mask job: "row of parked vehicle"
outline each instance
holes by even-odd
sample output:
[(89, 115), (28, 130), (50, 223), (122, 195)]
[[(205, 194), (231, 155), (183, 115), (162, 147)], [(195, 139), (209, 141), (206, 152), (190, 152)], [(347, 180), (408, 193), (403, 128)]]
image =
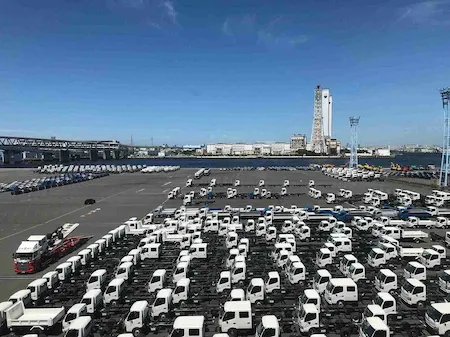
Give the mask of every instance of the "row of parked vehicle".
[(145, 165), (129, 165), (131, 164), (123, 165), (113, 165), (107, 164), (99, 165), (101, 164), (93, 165), (61, 165), (46, 165), (38, 167), (35, 172), (40, 173), (51, 173), (49, 174), (58, 173), (109, 173), (113, 174), (122, 173), (131, 173), (140, 171), (147, 166)]
[(9, 183), (4, 183), (0, 184), (0, 192), (9, 192), (13, 195), (17, 195), (52, 188), (86, 181), (103, 177), (109, 175), (106, 173), (68, 173), (60, 175), (29, 179), (21, 181), (16, 181)]
[(176, 171), (180, 169), (180, 166), (146, 166), (148, 167), (144, 167), (141, 171), (143, 173), (149, 173), (168, 172), (172, 172)]
[(373, 171), (364, 169), (347, 168), (337, 167), (323, 167), (322, 170), (323, 174), (330, 177), (344, 181), (365, 181), (382, 180), (385, 178), (385, 174), (382, 172)]

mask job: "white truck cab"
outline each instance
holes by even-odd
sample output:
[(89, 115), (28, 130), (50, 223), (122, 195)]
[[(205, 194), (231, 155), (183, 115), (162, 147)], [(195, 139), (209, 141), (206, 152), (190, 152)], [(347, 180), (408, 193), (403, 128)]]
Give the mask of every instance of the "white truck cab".
[(320, 312), (321, 299), (320, 295), (316, 290), (312, 289), (304, 289), (303, 294), (299, 296), (299, 307), (306, 304), (313, 304), (318, 308), (316, 309)]
[(92, 252), (91, 250), (86, 248), (87, 249), (83, 249), (78, 252), (78, 256), (81, 258), (80, 261), (80, 262), (82, 266), (86, 266), (91, 262), (92, 256)]
[(220, 273), (219, 279), (216, 285), (216, 289), (217, 293), (222, 293), (224, 290), (231, 289), (231, 272), (227, 271), (224, 271)]
[(345, 254), (341, 259), (339, 265), (339, 269), (343, 275), (347, 276), (348, 274), (348, 270), (351, 264), (358, 262), (356, 257), (354, 255), (350, 254)]
[(93, 314), (98, 310), (102, 308), (104, 304), (103, 301), (103, 297), (102, 293), (100, 289), (91, 289), (93, 290), (88, 290), (83, 297), (80, 303), (82, 303), (86, 304), (88, 314)]
[(164, 289), (159, 290), (153, 303), (151, 309), (151, 316), (154, 317), (162, 317), (168, 314), (170, 311), (172, 304), (172, 293), (173, 293), (172, 289), (168, 288), (164, 288)]
[(406, 266), (404, 270), (403, 277), (406, 279), (413, 278), (419, 280), (426, 280), (426, 267), (418, 262), (414, 261), (410, 261)]
[(313, 288), (320, 294), (322, 294), (325, 290), (328, 283), (332, 277), (329, 271), (325, 269), (319, 269), (314, 276), (313, 281)]
[(151, 259), (158, 259), (160, 256), (161, 248), (161, 244), (159, 243), (148, 243), (140, 247), (141, 249), (141, 256), (142, 260)]
[(347, 253), (351, 253), (352, 249), (352, 243), (350, 239), (351, 238), (345, 237), (333, 237), (330, 242), (336, 247), (336, 253), (343, 253), (341, 252)]
[(322, 268), (328, 265), (332, 264), (332, 256), (331, 251), (327, 248), (320, 248), (318, 252), (316, 254), (316, 258), (315, 262), (318, 267)]
[(132, 262), (124, 262), (118, 266), (115, 277), (118, 278), (122, 278), (126, 280), (131, 280), (131, 279), (133, 276), (134, 270), (134, 266)]
[(31, 282), (27, 287), (28, 290), (30, 290), (30, 296), (32, 301), (37, 301), (43, 296), (47, 293), (48, 289), (47, 282), (47, 280), (43, 278), (39, 278)]
[(81, 268), (81, 257), (77, 255), (75, 256), (71, 256), (73, 257), (68, 258), (66, 262), (70, 263), (71, 265), (73, 275), (74, 274), (78, 272)]
[(358, 288), (356, 283), (352, 279), (348, 278), (332, 278), (328, 283), (324, 295), (325, 301), (329, 304), (338, 304), (341, 308), (345, 302), (358, 302)]
[(105, 304), (109, 304), (115, 302), (116, 302), (120, 299), (125, 287), (125, 280), (122, 278), (116, 279), (118, 278), (111, 280), (107, 287), (105, 291), (103, 296)]
[(148, 292), (151, 293), (155, 292), (155, 291), (163, 288), (166, 280), (166, 270), (164, 269), (157, 269), (153, 274), (148, 284)]
[(204, 330), (204, 323), (205, 319), (204, 316), (178, 316), (174, 321), (172, 330), (169, 337), (205, 337)]
[(58, 276), (58, 272), (56, 271), (51, 271), (46, 273), (41, 277), (47, 280), (47, 285), (48, 289), (54, 289), (59, 281)]
[(28, 289), (25, 289), (17, 291), (9, 297), (8, 301), (13, 303), (14, 304), (18, 302), (23, 302), (24, 306), (27, 306), (31, 304), (31, 291)]
[(434, 303), (427, 307), (427, 311), (425, 315), (425, 322), (428, 327), (436, 334), (441, 335), (448, 335), (450, 328), (450, 303)]
[(390, 292), (394, 290), (397, 290), (398, 286), (398, 280), (397, 276), (394, 272), (389, 269), (380, 269), (378, 273), (376, 274), (375, 279), (375, 289), (380, 292)]
[(225, 333), (229, 333), (229, 335), (236, 335), (239, 330), (251, 330), (253, 325), (251, 305), (250, 301), (234, 301), (230, 302), (225, 302), (223, 309), (223, 313), (219, 319), (219, 325), (221, 332)]
[(228, 300), (226, 301), (245, 301), (245, 292), (243, 289), (237, 288), (236, 289), (232, 289), (228, 297)]
[(125, 319), (124, 323), (126, 332), (131, 333), (135, 336), (139, 336), (143, 328), (148, 321), (150, 309), (147, 300), (141, 300), (133, 303), (130, 309), (128, 314)]
[(280, 335), (280, 329), (278, 320), (276, 316), (272, 315), (267, 315), (263, 316), (260, 323), (257, 327), (255, 333), (255, 337), (279, 337)]
[(351, 264), (348, 270), (348, 277), (352, 279), (353, 281), (358, 282), (359, 280), (363, 280), (367, 278), (366, 277), (365, 268), (363, 264), (359, 263), (355, 263)]
[(373, 304), (379, 305), (385, 312), (388, 315), (394, 314), (393, 315), (397, 314), (396, 305), (396, 301), (394, 297), (390, 294), (386, 292), (378, 292), (373, 301)]
[(447, 270), (440, 271), (438, 274), (438, 278), (439, 288), (444, 292), (448, 294), (450, 293), (450, 270), (447, 269)]
[(425, 305), (426, 299), (426, 285), (419, 280), (411, 278), (405, 279), (405, 281), (401, 289), (401, 299), (407, 304), (411, 306), (415, 306), (422, 307)]
[(88, 316), (88, 314), (86, 304), (82, 303), (77, 303), (72, 306), (67, 312), (63, 320), (62, 321), (62, 327), (64, 332), (68, 330), (69, 327), (71, 322), (75, 319), (82, 316)]
[(91, 335), (93, 326), (92, 320), (90, 316), (80, 316), (71, 322), (69, 327), (64, 336), (67, 337), (86, 337)]
[(306, 269), (303, 263), (301, 262), (294, 262), (291, 266), (288, 272), (288, 279), (290, 283), (291, 284), (295, 284), (302, 285), (305, 283), (306, 279)]
[(189, 250), (189, 254), (192, 259), (197, 258), (202, 259), (206, 259), (207, 257), (207, 243), (194, 243), (190, 246)]
[(390, 330), (388, 326), (378, 317), (368, 317), (362, 321), (361, 326), (360, 324), (359, 335), (361, 337), (389, 337), (390, 335)]
[(72, 275), (72, 264), (68, 262), (64, 262), (55, 268), (55, 270), (58, 274), (58, 278), (60, 281), (64, 281), (69, 280), (71, 275)]
[(311, 330), (319, 327), (319, 312), (315, 304), (305, 304), (300, 306), (298, 313), (297, 320), (297, 324), (301, 333), (307, 333)]

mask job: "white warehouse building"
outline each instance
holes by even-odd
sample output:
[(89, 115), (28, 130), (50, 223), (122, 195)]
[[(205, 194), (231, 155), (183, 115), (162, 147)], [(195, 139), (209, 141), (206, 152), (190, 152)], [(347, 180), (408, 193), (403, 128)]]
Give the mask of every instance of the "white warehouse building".
[(242, 156), (249, 155), (291, 155), (291, 147), (290, 143), (277, 143), (253, 143), (255, 144), (240, 143), (232, 144), (226, 143), (208, 144), (206, 147), (206, 153), (210, 155), (226, 156), (229, 155), (238, 155)]

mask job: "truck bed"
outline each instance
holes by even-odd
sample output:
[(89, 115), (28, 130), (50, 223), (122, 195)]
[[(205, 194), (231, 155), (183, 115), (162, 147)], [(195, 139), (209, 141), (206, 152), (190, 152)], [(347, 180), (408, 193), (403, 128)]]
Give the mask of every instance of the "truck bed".
[(65, 310), (62, 306), (61, 308), (46, 308), (26, 309), (23, 315), (15, 319), (8, 319), (7, 322), (8, 327), (23, 326), (53, 326), (57, 322), (65, 315)]

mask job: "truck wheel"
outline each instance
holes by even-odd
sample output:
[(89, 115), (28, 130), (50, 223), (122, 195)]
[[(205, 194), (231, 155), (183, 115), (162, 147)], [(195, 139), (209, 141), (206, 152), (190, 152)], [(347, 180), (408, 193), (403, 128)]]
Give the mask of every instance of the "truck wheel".
[(424, 308), (425, 306), (424, 302), (420, 301), (417, 303), (417, 308), (420, 309), (420, 310)]
[(233, 328), (228, 330), (228, 335), (231, 337), (237, 337), (237, 330)]
[(343, 308), (344, 306), (344, 302), (342, 301), (338, 301), (337, 304), (339, 308)]
[(134, 328), (136, 329), (133, 329), (132, 333), (134, 337), (139, 337), (141, 334), (141, 332), (139, 328)]

